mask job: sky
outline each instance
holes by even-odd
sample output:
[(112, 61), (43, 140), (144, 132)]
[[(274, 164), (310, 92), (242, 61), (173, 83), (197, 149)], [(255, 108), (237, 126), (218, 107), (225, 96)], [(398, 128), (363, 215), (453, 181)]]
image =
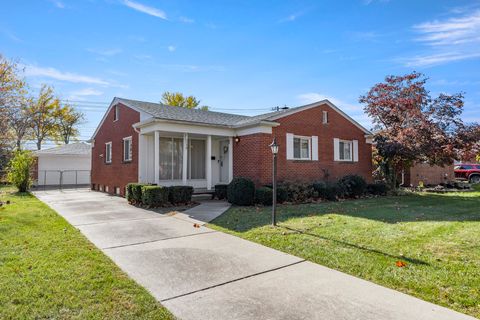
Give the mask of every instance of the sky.
[(18, 0), (3, 1), (0, 13), (0, 54), (21, 64), (33, 92), (38, 91), (42, 83), (51, 84), (62, 101), (68, 101), (86, 114), (87, 122), (82, 126), (80, 140), (89, 139), (114, 96), (147, 101), (159, 102), (164, 91), (176, 91), (195, 96), (214, 111), (253, 115), (268, 112), (277, 106), (298, 106), (327, 98), (367, 128), (372, 126), (357, 98), (388, 75), (402, 75), (416, 70), (429, 76), (428, 87), (432, 94), (465, 92), (464, 121), (480, 121), (480, 1), (404, 0), (299, 1), (279, 1), (93, 0)]

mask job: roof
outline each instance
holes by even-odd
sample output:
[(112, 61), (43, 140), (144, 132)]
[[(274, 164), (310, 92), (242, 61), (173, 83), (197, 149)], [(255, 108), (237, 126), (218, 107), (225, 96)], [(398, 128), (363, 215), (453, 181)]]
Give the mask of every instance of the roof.
[(120, 103), (135, 110), (149, 115), (154, 119), (160, 119), (164, 120), (186, 122), (199, 124), (232, 128), (238, 128), (264, 124), (275, 126), (279, 124), (275, 120), (291, 114), (322, 105), (326, 104), (335, 110), (368, 135), (372, 133), (350, 117), (328, 100), (324, 100), (302, 106), (279, 110), (255, 116), (249, 116), (227, 113), (196, 109), (181, 108), (158, 103), (148, 102), (115, 97), (109, 107), (93, 136), (94, 137), (105, 119), (106, 115), (112, 106)]
[(75, 143), (60, 145), (60, 146), (42, 150), (36, 151), (33, 153), (38, 156), (41, 155), (89, 155), (91, 151), (91, 145), (86, 143), (81, 142), (79, 143)]

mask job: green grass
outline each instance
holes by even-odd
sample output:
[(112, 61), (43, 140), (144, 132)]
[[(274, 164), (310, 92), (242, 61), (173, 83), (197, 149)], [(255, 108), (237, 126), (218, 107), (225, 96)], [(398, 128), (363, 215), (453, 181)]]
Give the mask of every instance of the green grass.
[(116, 265), (54, 211), (30, 194), (13, 194), (11, 188), (0, 187), (0, 200), (5, 201), (10, 200), (11, 204), (0, 207), (0, 319), (173, 319), (172, 315), (163, 307), (144, 289), (138, 285), (119, 269)]
[[(212, 222), (209, 227), (235, 235), (377, 283), (476, 317), (480, 316), (480, 189), (475, 192), (447, 194), (424, 194), (312, 204), (279, 206), (279, 228), (270, 227), (271, 207), (259, 208), (234, 207)], [(396, 267), (398, 260), (406, 262), (406, 267)]]

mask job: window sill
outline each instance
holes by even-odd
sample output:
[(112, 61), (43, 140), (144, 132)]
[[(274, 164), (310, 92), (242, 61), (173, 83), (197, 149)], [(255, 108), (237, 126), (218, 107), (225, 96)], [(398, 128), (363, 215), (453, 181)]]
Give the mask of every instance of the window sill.
[(105, 165), (111, 165), (113, 163), (111, 162), (104, 162)]
[(123, 160), (122, 164), (123, 163), (124, 164), (128, 164), (132, 163), (132, 160)]
[(291, 159), (291, 161), (298, 162), (311, 162), (315, 160), (310, 159)]

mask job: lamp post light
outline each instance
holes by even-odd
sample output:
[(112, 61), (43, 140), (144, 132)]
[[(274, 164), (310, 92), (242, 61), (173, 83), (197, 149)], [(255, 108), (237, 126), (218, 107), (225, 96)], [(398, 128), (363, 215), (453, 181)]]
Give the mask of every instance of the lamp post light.
[(276, 141), (276, 137), (274, 137), (273, 142), (269, 145), (271, 148), (273, 156), (273, 162), (272, 183), (272, 190), (273, 193), (272, 198), (272, 225), (276, 227), (276, 213), (277, 191), (276, 181), (277, 169), (277, 156), (279, 148), (279, 146)]

